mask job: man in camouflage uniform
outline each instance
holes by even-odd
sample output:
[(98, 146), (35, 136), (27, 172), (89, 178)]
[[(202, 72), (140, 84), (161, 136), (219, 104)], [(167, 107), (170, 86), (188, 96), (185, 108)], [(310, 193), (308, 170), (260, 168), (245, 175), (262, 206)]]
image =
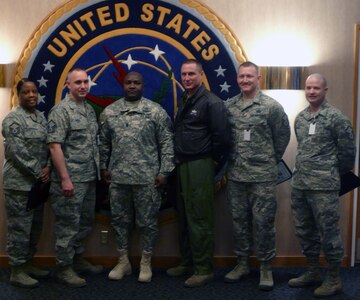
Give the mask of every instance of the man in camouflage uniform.
[(50, 182), (50, 171), (46, 141), (47, 129), (47, 121), (43, 114), (35, 109), (38, 98), (38, 92), (35, 83), (26, 78), (19, 81), (17, 89), (20, 104), (4, 118), (2, 125), (2, 132), (4, 139), (5, 161), (3, 169), (3, 185), (8, 228), (7, 250), (11, 267), (10, 284), (30, 288), (40, 285), (36, 278), (44, 278), (50, 273), (32, 266), (32, 259), (36, 252), (36, 248), (41, 234), (43, 219), (43, 205), (27, 211), (28, 194), (35, 182)]
[[(296, 161), (292, 183), (292, 211), (297, 235), (300, 241), (303, 251), (308, 261), (308, 270), (298, 278), (291, 279), (288, 283), (290, 287), (299, 287), (323, 284), (315, 290), (314, 295), (318, 297), (331, 296), (341, 289), (341, 280), (339, 274), (339, 270), (343, 256), (343, 248), (340, 235), (339, 220), (339, 204), (340, 176), (353, 168), (355, 156), (355, 150), (353, 130), (350, 121), (337, 109), (327, 102), (326, 95), (328, 89), (326, 80), (321, 74), (312, 74), (307, 78), (305, 86), (305, 96), (310, 105), (297, 115), (295, 122), (295, 131), (298, 143)], [(322, 249), (329, 266), (325, 279), (322, 283), (319, 270), (319, 256)]]
[(84, 250), (83, 242), (92, 229), (95, 215), (95, 188), (98, 171), (99, 155), (97, 141), (98, 126), (95, 113), (92, 107), (84, 101), (89, 89), (89, 81), (86, 71), (75, 67), (68, 74), (66, 84), (69, 92), (64, 99), (51, 110), (48, 119), (48, 135), (47, 142), (49, 146), (52, 161), (56, 171), (52, 177), (53, 183), (50, 192), (52, 196), (52, 207), (56, 217), (55, 226), (56, 243), (55, 248), (57, 257), (56, 261), (60, 269), (57, 275), (60, 280), (71, 287), (80, 287), (86, 285), (86, 281), (75, 272), (100, 273), (104, 269), (100, 266), (93, 266), (82, 257)]
[(154, 244), (158, 234), (158, 215), (161, 203), (160, 192), (159, 188), (166, 183), (167, 177), (174, 168), (173, 157), (173, 138), (171, 121), (165, 110), (158, 104), (142, 97), (144, 84), (142, 75), (136, 72), (129, 72), (124, 79), (124, 89), (125, 97), (118, 100), (104, 109), (100, 118), (100, 138), (101, 144), (100, 148), (101, 158), (100, 162), (102, 178), (110, 186), (109, 191), (112, 221), (118, 245), (119, 257), (118, 263), (107, 276), (112, 280), (120, 280), (125, 275), (129, 275), (132, 271), (128, 256), (128, 240), (134, 217), (137, 225), (142, 230), (142, 256), (140, 264), (140, 273), (137, 281), (144, 282), (150, 282), (152, 277), (151, 264), (151, 258)]
[(250, 272), (249, 265), (249, 257), (252, 253), (253, 239), (253, 225), (256, 233), (257, 257), (260, 262), (260, 279), (259, 288), (263, 290), (271, 290), (274, 286), (270, 261), (276, 256), (275, 241), (275, 230), (274, 223), (277, 204), (276, 199), (276, 185), (278, 170), (277, 166), (281, 159), (288, 144), (290, 136), (290, 130), (288, 118), (282, 107), (278, 102), (262, 93), (259, 89), (259, 81), (260, 77), (258, 67), (251, 62), (246, 62), (239, 66), (237, 81), (242, 93), (225, 102), (228, 111), (232, 135), (232, 142), (228, 168), (228, 180), (227, 193), (233, 219), (233, 225), (235, 245), (235, 253), (238, 258), (238, 263), (234, 269), (225, 276), (224, 281), (229, 282), (237, 281)]

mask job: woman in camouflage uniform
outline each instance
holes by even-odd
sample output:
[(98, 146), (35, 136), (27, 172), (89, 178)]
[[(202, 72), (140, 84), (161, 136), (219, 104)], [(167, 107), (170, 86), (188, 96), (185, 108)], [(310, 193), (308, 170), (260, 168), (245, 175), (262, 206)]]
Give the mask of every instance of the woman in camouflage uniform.
[(4, 138), (5, 160), (3, 171), (3, 183), (8, 230), (7, 249), (11, 271), (10, 282), (14, 285), (31, 288), (39, 285), (39, 281), (32, 277), (40, 278), (48, 276), (48, 271), (38, 269), (32, 265), (32, 258), (36, 251), (36, 246), (40, 238), (43, 216), (43, 205), (27, 211), (28, 194), (33, 184), (38, 181), (43, 182), (49, 182), (48, 150), (46, 142), (47, 132), (47, 121), (43, 114), (36, 109), (38, 93), (35, 83), (26, 78), (19, 81), (17, 85), (18, 96), (20, 105), (10, 112), (2, 122), (2, 133)]

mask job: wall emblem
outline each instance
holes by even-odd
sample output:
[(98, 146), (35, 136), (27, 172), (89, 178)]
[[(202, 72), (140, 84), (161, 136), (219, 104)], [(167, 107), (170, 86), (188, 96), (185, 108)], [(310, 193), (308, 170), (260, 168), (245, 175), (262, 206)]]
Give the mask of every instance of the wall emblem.
[[(17, 65), (14, 84), (22, 77), (28, 77), (38, 83), (39, 95), (38, 109), (47, 113), (53, 105), (61, 100), (66, 92), (64, 85), (67, 72), (75, 65), (87, 70), (90, 81), (90, 91), (87, 99), (98, 113), (109, 104), (123, 96), (122, 81), (128, 71), (139, 71), (144, 77), (145, 87), (143, 96), (161, 104), (172, 118), (177, 108), (177, 100), (183, 92), (180, 76), (181, 63), (187, 58), (195, 58), (201, 61), (204, 67), (204, 82), (207, 88), (225, 100), (237, 94), (236, 71), (238, 64), (246, 60), (245, 56), (237, 39), (222, 21), (210, 9), (196, 1), (179, 0), (121, 1), (94, 0), (90, 1), (75, 0), (67, 3), (57, 9), (44, 20), (29, 40), (22, 53)], [(16, 94), (14, 86), (12, 100), (12, 105), (16, 104)]]

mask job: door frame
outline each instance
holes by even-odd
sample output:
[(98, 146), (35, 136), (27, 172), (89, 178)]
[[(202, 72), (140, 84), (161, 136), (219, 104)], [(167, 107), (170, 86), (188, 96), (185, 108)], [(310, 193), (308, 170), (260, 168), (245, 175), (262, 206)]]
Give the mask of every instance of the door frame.
[[(360, 95), (359, 91), (360, 83), (360, 60), (359, 62), (360, 54), (360, 24), (355, 24), (354, 39), (354, 67), (353, 98), (353, 109), (352, 122), (355, 127), (356, 156), (354, 169), (354, 173), (359, 176), (359, 159), (360, 137)], [(353, 198), (352, 207), (353, 217), (352, 224), (351, 251), (351, 266), (355, 266), (356, 258), (360, 256), (360, 207), (357, 205), (360, 195), (357, 188), (353, 192)]]

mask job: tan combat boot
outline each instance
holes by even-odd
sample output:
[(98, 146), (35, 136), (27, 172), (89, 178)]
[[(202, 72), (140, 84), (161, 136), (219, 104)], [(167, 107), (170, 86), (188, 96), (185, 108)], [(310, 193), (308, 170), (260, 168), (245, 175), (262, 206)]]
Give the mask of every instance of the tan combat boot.
[(61, 266), (57, 274), (57, 277), (59, 281), (71, 287), (81, 287), (86, 286), (86, 280), (82, 278), (78, 276), (78, 275), (73, 269), (71, 265), (67, 265), (69, 266)]
[(109, 279), (114, 280), (118, 280), (122, 279), (124, 275), (129, 275), (133, 272), (132, 271), (131, 265), (128, 258), (128, 254), (127, 250), (123, 249), (119, 250), (120, 255), (119, 256), (118, 263), (110, 272), (108, 276)]
[(193, 270), (194, 269), (190, 266), (188, 266), (180, 264), (181, 265), (167, 269), (166, 274), (170, 276), (176, 277), (191, 274)]
[(318, 285), (320, 285), (322, 282), (320, 271), (319, 259), (317, 257), (315, 258), (308, 258), (308, 268), (306, 272), (300, 276), (296, 278), (290, 279), (288, 283), (289, 287), (295, 288), (302, 287)]
[(212, 281), (214, 277), (214, 273), (212, 271), (211, 273), (202, 275), (193, 274), (195, 275), (193, 275), (184, 282), (184, 286), (187, 287), (193, 288), (194, 287), (200, 287), (205, 285), (211, 281)]
[(261, 290), (268, 291), (273, 289), (274, 285), (271, 267), (271, 265), (269, 261), (263, 261), (265, 262), (261, 262), (260, 269), (260, 276), (259, 289)]
[(335, 264), (329, 266), (328, 274), (326, 275), (325, 279), (321, 285), (321, 286), (317, 288), (314, 292), (314, 296), (317, 297), (326, 297), (334, 295), (341, 290), (342, 286), (341, 279), (339, 274), (340, 264)]
[(93, 274), (93, 275), (102, 273), (104, 271), (104, 267), (100, 265), (94, 265), (81, 256), (79, 255), (75, 255), (74, 258), (73, 267), (76, 272), (81, 273)]
[(138, 279), (139, 282), (145, 282), (143, 283), (150, 282), (151, 282), (152, 275), (151, 262), (151, 256), (152, 254), (153, 253), (144, 251), (142, 255), (141, 261), (140, 264), (140, 271)]
[(31, 277), (25, 272), (26, 266), (24, 263), (23, 265), (17, 266), (13, 266), (11, 269), (10, 282), (12, 285), (21, 287), (26, 288), (33, 288), (39, 286), (39, 281)]
[(239, 257), (237, 261), (238, 263), (234, 268), (234, 269), (225, 275), (224, 280), (225, 282), (232, 283), (238, 281), (250, 273), (249, 262), (248, 257)]
[(32, 261), (27, 261), (25, 265), (25, 272), (29, 275), (39, 279), (43, 278), (47, 278), (49, 276), (50, 272), (46, 270), (43, 270), (34, 266), (32, 263)]

